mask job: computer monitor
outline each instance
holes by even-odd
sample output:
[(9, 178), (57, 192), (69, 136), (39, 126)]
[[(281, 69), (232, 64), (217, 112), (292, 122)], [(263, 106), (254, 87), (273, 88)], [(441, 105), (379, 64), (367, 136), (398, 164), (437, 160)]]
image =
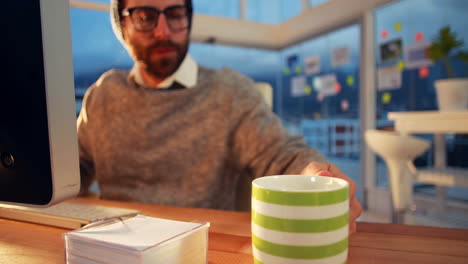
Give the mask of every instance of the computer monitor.
[(69, 0), (33, 0), (13, 1), (2, 1), (2, 14), (0, 18), (2, 27), (1, 56), (4, 64), (0, 89), (0, 203), (45, 207), (74, 196), (79, 192), (80, 184), (74, 91), (70, 25)]

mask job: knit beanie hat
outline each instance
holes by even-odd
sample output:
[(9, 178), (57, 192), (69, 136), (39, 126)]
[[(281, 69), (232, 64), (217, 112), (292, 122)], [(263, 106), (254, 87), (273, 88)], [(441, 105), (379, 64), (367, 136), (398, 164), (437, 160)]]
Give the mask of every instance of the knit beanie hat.
[[(123, 8), (123, 0), (111, 0), (110, 7), (110, 13), (112, 28), (114, 32), (114, 33), (121, 43), (126, 47), (126, 43), (125, 43), (122, 31), (121, 24), (121, 15)], [(192, 0), (185, 0), (185, 3), (187, 7), (189, 23), (189, 30), (191, 29), (192, 21), (193, 9)]]

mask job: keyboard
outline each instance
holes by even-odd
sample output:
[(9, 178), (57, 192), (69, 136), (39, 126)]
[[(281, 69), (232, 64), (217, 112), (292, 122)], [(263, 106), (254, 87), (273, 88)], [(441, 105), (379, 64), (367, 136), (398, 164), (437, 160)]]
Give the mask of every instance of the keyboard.
[(133, 216), (141, 213), (137, 210), (114, 207), (98, 205), (76, 203), (73, 202), (66, 201), (46, 208), (37, 208), (13, 205), (0, 204), (0, 218), (4, 218), (29, 222), (72, 229), (80, 228), (88, 224), (99, 221), (114, 218)]

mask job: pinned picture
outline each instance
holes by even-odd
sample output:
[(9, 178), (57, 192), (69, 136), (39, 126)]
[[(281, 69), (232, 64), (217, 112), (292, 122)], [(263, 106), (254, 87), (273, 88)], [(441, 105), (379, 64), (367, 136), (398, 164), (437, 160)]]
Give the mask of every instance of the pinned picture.
[(398, 68), (398, 67), (393, 66), (391, 67), (382, 67), (378, 69), (378, 90), (380, 91), (397, 89), (401, 88), (402, 82), (402, 73)]
[(306, 57), (304, 61), (305, 67), (305, 72), (308, 76), (309, 75), (315, 74), (320, 72), (321, 68), (320, 60), (320, 56), (308, 56), (310, 57)]
[(429, 48), (431, 44), (430, 42), (421, 42), (411, 45), (407, 46), (405, 50), (405, 54), (406, 66), (407, 69), (413, 69), (428, 66), (433, 64), (433, 63), (429, 56)]
[(337, 80), (337, 76), (334, 74), (326, 74), (328, 75), (319, 76), (313, 79), (314, 89), (318, 92), (317, 97), (318, 98), (322, 98), (322, 99), (328, 96), (332, 96), (335, 95), (341, 91), (341, 86), (338, 82)]
[(332, 67), (337, 67), (343, 65), (349, 64), (350, 62), (350, 48), (346, 46), (345, 47), (341, 47), (333, 50), (331, 56), (331, 63)]
[(399, 39), (395, 39), (384, 43), (380, 45), (380, 56), (381, 62), (386, 62), (396, 60), (402, 57), (403, 55), (403, 47), (402, 40), (400, 37)]
[(298, 97), (306, 95), (306, 80), (305, 76), (298, 76), (291, 78), (291, 96), (294, 97)]

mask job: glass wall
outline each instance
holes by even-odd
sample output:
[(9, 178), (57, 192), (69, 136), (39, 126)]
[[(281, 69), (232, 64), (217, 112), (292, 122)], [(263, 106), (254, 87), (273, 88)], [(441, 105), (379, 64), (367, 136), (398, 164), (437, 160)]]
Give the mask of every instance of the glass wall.
[(88, 10), (73, 8), (71, 9), (72, 41), (72, 46), (76, 96), (77, 114), (81, 108), (82, 97), (89, 86), (95, 82), (101, 74), (112, 68), (129, 69), (133, 64), (126, 50), (116, 38), (112, 30), (110, 23), (110, 18), (107, 12)]
[[(468, 21), (466, 14), (468, 7), (468, 1), (456, 0), (412, 0), (408, 1), (401, 1), (375, 10), (376, 30), (376, 36), (375, 41), (377, 45), (376, 53), (378, 72), (378, 97), (377, 106), (379, 119), (384, 119), (389, 111), (433, 110), (437, 108), (434, 85), (435, 80), (447, 77), (441, 63), (433, 64), (428, 58), (426, 51), (428, 45), (442, 27), (449, 25), (455, 31), (461, 39), (468, 40), (468, 32), (465, 25)], [(455, 64), (459, 71), (466, 66), (457, 61)]]
[[(236, 70), (252, 78), (257, 82), (267, 82), (272, 86), (274, 91), (278, 91), (277, 79), (280, 61), (278, 51), (265, 50), (250, 48), (237, 47), (215, 44), (211, 44), (191, 43), (189, 52), (199, 64), (208, 67), (218, 69), (224, 67), (228, 67)], [(277, 109), (277, 101), (274, 99), (274, 109)]]
[(240, 18), (240, 7), (239, 0), (224, 0), (220, 1), (206, 0), (192, 0), (195, 8), (195, 12), (197, 13), (215, 16), (220, 16), (229, 18), (236, 19)]
[(281, 76), (280, 105), (277, 111), (286, 126), (292, 134), (300, 134), (304, 136), (308, 144), (321, 152), (334, 164), (338, 166), (360, 186), (360, 152), (359, 91), (360, 49), (360, 26), (352, 25), (304, 42), (281, 51)]
[[(309, 145), (321, 151), (327, 158), (355, 180), (361, 189), (359, 109), (359, 100), (360, 44), (361, 34), (359, 25), (350, 25), (278, 51), (210, 44), (192, 43), (189, 52), (202, 65), (213, 68), (230, 67), (258, 81), (270, 82), (274, 90), (274, 110), (291, 133), (303, 135)], [(375, 43), (377, 91), (376, 114), (378, 128), (394, 125), (387, 118), (387, 112), (394, 111), (432, 110), (437, 109), (434, 81), (445, 77), (442, 64), (427, 61), (425, 47), (442, 26), (450, 25), (463, 40), (468, 41), (468, 32), (464, 27), (467, 22), (468, 0), (403, 0), (375, 9)], [(113, 34), (107, 12), (94, 11), (72, 8), (72, 31), (73, 53), (78, 112), (84, 91), (104, 72), (112, 68), (129, 69), (133, 64), (125, 49)], [(302, 9), (302, 0), (247, 0), (247, 18), (252, 21), (271, 24), (278, 24), (299, 14)], [(239, 0), (220, 1), (194, 0), (195, 12), (238, 19), (240, 12)], [(466, 136), (448, 135), (448, 165), (466, 166), (468, 141)], [(386, 169), (383, 162), (378, 160), (377, 182), (380, 187), (387, 187)], [(451, 188), (448, 196), (468, 202), (468, 190)], [(415, 162), (417, 166), (433, 165), (430, 151)], [(435, 190), (430, 186), (416, 186), (417, 191), (431, 194)], [(314, 7), (328, 2), (324, 0), (309, 0), (309, 6)], [(466, 65), (456, 62), (457, 71), (468, 73)], [(86, 0), (93, 2), (109, 3), (109, 0)], [(429, 139), (432, 135), (420, 135)]]
[[(439, 79), (448, 78), (442, 62), (434, 63), (428, 57), (427, 47), (441, 28), (448, 25), (466, 43), (464, 49), (468, 49), (468, 32), (465, 27), (468, 22), (466, 14), (468, 10), (468, 1), (460, 0), (409, 0), (393, 3), (375, 10), (376, 33), (375, 38), (376, 47), (377, 85), (377, 124), (381, 127), (394, 125), (387, 118), (387, 113), (393, 111), (407, 111), (438, 110), (434, 82)], [(464, 135), (447, 135), (447, 158), (449, 166), (468, 167), (468, 160), (460, 158), (468, 156), (468, 137)], [(449, 188), (448, 197), (468, 201), (468, 189)], [(418, 167), (433, 166), (432, 150), (415, 160)], [(458, 75), (468, 77), (468, 68), (466, 64), (452, 58), (452, 62)], [(416, 185), (416, 191), (431, 194), (435, 193), (435, 187), (428, 185)], [(379, 186), (387, 186), (387, 178), (384, 170), (380, 169), (377, 181)], [(432, 135), (417, 135), (424, 138), (432, 140)], [(383, 167), (384, 163), (379, 159), (378, 166)]]
[(300, 14), (302, 10), (302, 0), (247, 0), (247, 20), (261, 23), (272, 24), (277, 24)]
[(309, 6), (311, 7), (315, 7), (330, 1), (331, 0), (309, 0)]

